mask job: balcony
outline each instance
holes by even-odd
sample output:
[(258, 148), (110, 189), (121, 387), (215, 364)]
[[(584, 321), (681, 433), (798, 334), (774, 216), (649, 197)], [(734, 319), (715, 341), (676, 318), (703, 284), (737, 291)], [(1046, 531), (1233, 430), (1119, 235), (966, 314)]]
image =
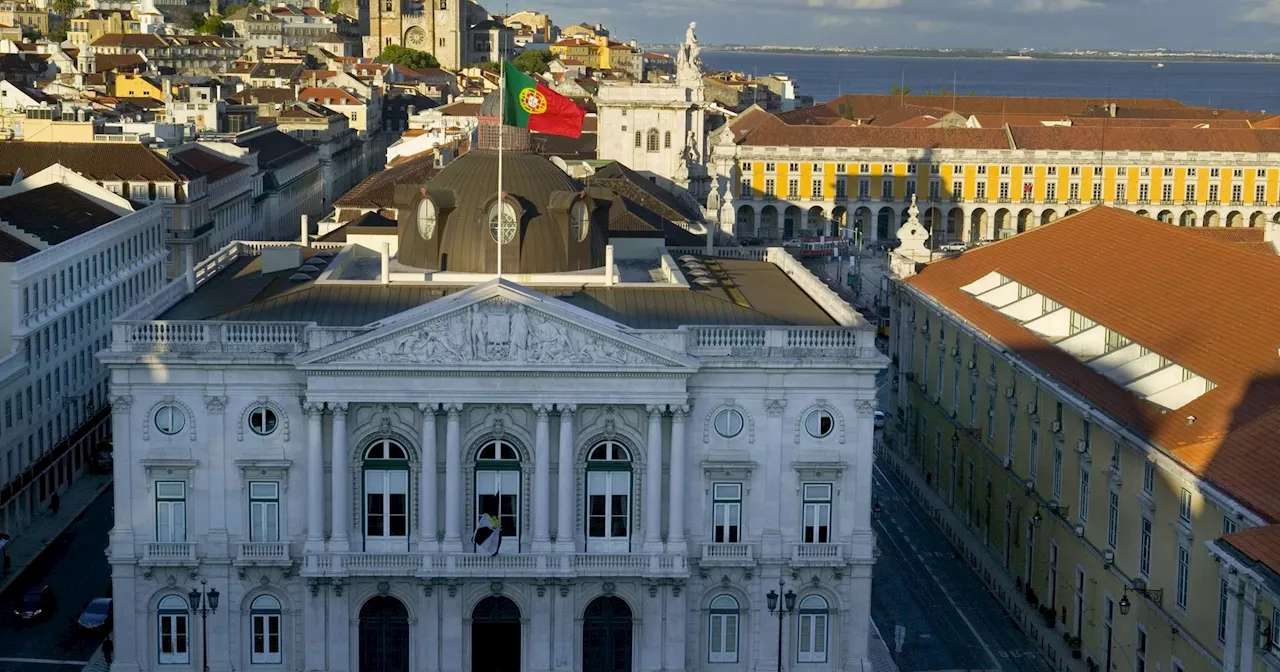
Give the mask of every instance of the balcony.
[(601, 553), (524, 553), (489, 556), (472, 553), (430, 553), (422, 552), (380, 553), (309, 553), (302, 573), (306, 576), (374, 576), (472, 578), (531, 578), (551, 576), (582, 577), (688, 577), (688, 570), (685, 556), (678, 554), (646, 553), (605, 554)]
[(1235, 206), (1243, 206), (1244, 202), (1242, 199), (1234, 198), (1230, 201), (1230, 205)]
[(238, 544), (234, 564), (238, 567), (291, 567), (293, 563), (290, 552), (289, 542), (243, 542)]
[(1150, 205), (1150, 199), (1145, 199), (1141, 198), (1137, 200), (1137, 205)]
[(1221, 204), (1219, 200), (1220, 199), (1212, 198), (1207, 200), (1207, 205), (1212, 206), (1220, 206)]
[(745, 567), (754, 566), (755, 562), (752, 545), (743, 543), (703, 543), (701, 555), (699, 562), (699, 567)]
[(144, 546), (142, 556), (139, 565), (145, 567), (193, 567), (197, 565), (196, 546), (195, 542), (146, 542)]
[(793, 545), (792, 558), (792, 565), (796, 567), (827, 567), (847, 564), (848, 561), (844, 552), (844, 545), (831, 543), (797, 543)]
[(1254, 206), (1264, 207), (1267, 205), (1267, 201), (1264, 199), (1255, 199), (1253, 203)]

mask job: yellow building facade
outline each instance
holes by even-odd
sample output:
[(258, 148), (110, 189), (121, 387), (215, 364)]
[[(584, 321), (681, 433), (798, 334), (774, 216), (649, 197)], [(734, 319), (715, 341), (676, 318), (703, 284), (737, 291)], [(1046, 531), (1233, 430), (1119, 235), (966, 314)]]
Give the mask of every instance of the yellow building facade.
[[(1225, 373), (1185, 367), (1156, 325), (1138, 341), (1095, 318), (1080, 291), (1122, 306), (1125, 292), (1143, 293), (1144, 287), (1112, 286), (1113, 297), (1087, 287), (1085, 281), (1045, 289), (994, 270), (1024, 261), (1070, 277), (1077, 256), (1092, 253), (1086, 245), (1053, 244), (1053, 254), (1015, 240), (955, 258), (975, 266), (993, 257), (982, 278), (957, 288), (938, 279), (931, 264), (917, 278), (892, 284), (891, 351), (897, 363), (896, 399), (901, 439), (888, 446), (891, 462), (913, 477), (946, 514), (977, 538), (974, 564), (1005, 575), (1018, 591), (1005, 604), (1019, 612), (1037, 640), (1056, 639), (1081, 654), (1072, 664), (1128, 672), (1203, 672), (1280, 670), (1276, 573), (1247, 551), (1235, 552), (1231, 540), (1262, 533), (1278, 539), (1270, 510), (1234, 491), (1241, 478), (1210, 462), (1211, 479), (1182, 451), (1161, 443), (1168, 430), (1131, 419), (1158, 409), (1156, 422), (1193, 427)], [(1063, 222), (1130, 262), (1160, 244), (1175, 249), (1191, 242), (1174, 230), (1131, 229), (1137, 254), (1125, 246), (1114, 227), (1133, 226), (1136, 218), (1100, 209)], [(1129, 350), (1134, 357), (1106, 375), (1124, 379), (1123, 366), (1152, 365), (1125, 388), (1098, 389), (1109, 382), (1071, 371), (1060, 355), (1069, 354), (1093, 369)], [(1233, 272), (1280, 279), (1280, 259), (1246, 250), (1227, 254), (1217, 247), (1207, 250), (1239, 264)], [(1224, 352), (1240, 353), (1233, 324), (1197, 325), (1195, 339), (1216, 339)], [(1213, 453), (1212, 441), (1230, 442), (1239, 420), (1205, 428), (1204, 450)], [(1156, 287), (1177, 268), (1138, 268), (1152, 275), (1144, 289)], [(1185, 307), (1171, 302), (1162, 311), (1172, 324)], [(1255, 276), (1231, 282), (1233, 291), (1261, 279)], [(1238, 402), (1235, 391), (1223, 390), (1217, 399)], [(1253, 456), (1262, 470), (1271, 457), (1264, 453)], [(1270, 399), (1272, 414), (1280, 418), (1280, 400)], [(1223, 559), (1234, 551), (1235, 566)], [(1229, 448), (1216, 448), (1224, 461)]]
[[(1074, 151), (1073, 128), (1040, 128), (1039, 146), (1027, 150), (1016, 145), (1017, 129), (911, 129), (909, 134), (893, 128), (788, 126), (768, 129), (768, 136), (753, 143), (753, 133), (733, 130), (739, 119), (721, 128), (711, 140), (711, 168), (716, 178), (722, 232), (775, 240), (854, 227), (868, 242), (893, 236), (906, 219), (912, 195), (918, 198), (923, 224), (937, 234), (933, 242), (998, 240), (1096, 205), (1108, 205), (1183, 226), (1258, 227), (1279, 217), (1280, 131), (1246, 129), (1214, 132), (1227, 135), (1221, 146), (1193, 152), (1179, 145), (1185, 134), (1170, 131), (1162, 148), (1126, 150), (1121, 145), (1105, 151)], [(1241, 144), (1269, 147), (1276, 140), (1276, 151), (1229, 151)]]
[(105, 34), (112, 34), (141, 33), (141, 23), (132, 12), (91, 10), (82, 16), (71, 18), (67, 36), (68, 40), (78, 45), (86, 45)]

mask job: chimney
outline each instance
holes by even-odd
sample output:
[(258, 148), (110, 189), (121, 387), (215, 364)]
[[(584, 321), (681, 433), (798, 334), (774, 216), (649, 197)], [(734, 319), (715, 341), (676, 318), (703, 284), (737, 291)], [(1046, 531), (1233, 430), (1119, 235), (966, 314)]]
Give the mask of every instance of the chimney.
[(385, 242), (381, 244), (381, 284), (388, 285), (390, 281), (389, 273), (390, 259), (390, 243)]
[(605, 286), (614, 286), (614, 245), (608, 244), (605, 249)]
[(301, 217), (301, 232), (300, 241), (302, 247), (309, 247), (309, 224), (307, 215), (303, 214)]

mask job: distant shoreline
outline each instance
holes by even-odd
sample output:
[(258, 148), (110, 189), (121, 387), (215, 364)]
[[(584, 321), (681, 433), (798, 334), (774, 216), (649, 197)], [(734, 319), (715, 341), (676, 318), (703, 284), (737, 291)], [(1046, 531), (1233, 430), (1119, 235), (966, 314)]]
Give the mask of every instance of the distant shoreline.
[[(1101, 54), (1046, 53), (1026, 54), (1029, 58), (1008, 58), (1019, 54), (963, 50), (951, 51), (921, 50), (899, 50), (853, 51), (836, 48), (804, 48), (721, 45), (703, 45), (704, 52), (788, 55), (817, 55), (873, 58), (877, 57), (994, 60), (1070, 60), (1166, 63), (1215, 63), (1230, 62), (1275, 64), (1280, 62), (1280, 54), (1254, 55), (1237, 54), (1205, 55)], [(652, 50), (675, 49), (679, 45), (665, 45), (653, 44), (646, 48)]]

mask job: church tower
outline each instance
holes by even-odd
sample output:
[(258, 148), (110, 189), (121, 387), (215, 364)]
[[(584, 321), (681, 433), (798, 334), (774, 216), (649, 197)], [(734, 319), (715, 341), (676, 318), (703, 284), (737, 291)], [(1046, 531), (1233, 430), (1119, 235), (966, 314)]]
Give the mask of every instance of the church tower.
[(410, 3), (406, 0), (369, 0), (369, 32), (365, 40), (364, 55), (369, 58), (376, 57), (387, 46), (395, 45), (432, 53), (444, 69), (455, 70), (468, 64), (464, 60), (467, 10), (468, 0), (422, 0), (422, 4)]

